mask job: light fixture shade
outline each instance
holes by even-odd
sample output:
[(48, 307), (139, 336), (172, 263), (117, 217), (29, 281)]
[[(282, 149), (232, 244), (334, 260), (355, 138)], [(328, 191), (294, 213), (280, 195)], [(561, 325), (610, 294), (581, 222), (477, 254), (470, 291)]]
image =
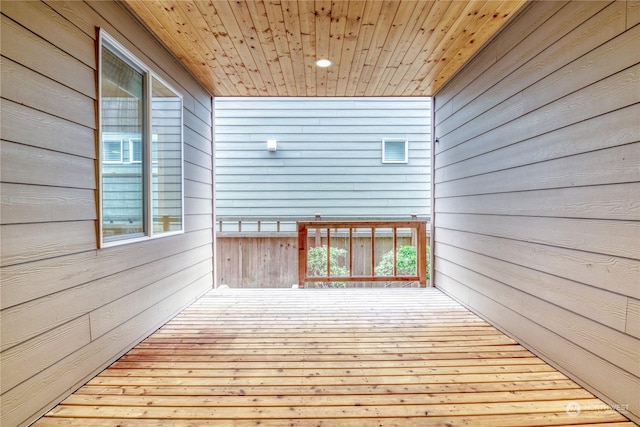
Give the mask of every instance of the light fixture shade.
[(314, 63), (319, 67), (325, 68), (332, 65), (332, 61), (331, 61), (327, 59), (319, 59)]
[(275, 152), (277, 149), (277, 140), (268, 140), (267, 143), (267, 150), (271, 152)]

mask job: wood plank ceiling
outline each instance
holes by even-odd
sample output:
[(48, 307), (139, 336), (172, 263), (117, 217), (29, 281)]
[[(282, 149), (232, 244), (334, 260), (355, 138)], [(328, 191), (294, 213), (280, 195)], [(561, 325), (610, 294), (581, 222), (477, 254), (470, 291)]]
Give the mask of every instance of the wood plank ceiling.
[[(432, 96), (488, 40), (525, 4), (526, 0), (459, 1), (431, 0), (278, 0), (274, 1), (256, 0), (124, 0), (130, 8), (174, 53), (214, 96)], [(318, 68), (314, 62), (321, 57), (331, 60), (334, 64), (327, 68)]]

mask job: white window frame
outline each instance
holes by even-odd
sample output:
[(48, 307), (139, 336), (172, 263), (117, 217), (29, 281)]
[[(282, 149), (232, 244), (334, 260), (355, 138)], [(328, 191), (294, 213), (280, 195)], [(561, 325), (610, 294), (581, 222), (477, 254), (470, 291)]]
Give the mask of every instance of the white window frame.
[[(382, 164), (404, 164), (408, 163), (409, 156), (408, 155), (408, 138), (382, 138)], [(404, 160), (388, 160), (386, 157), (386, 142), (404, 142)]]
[[(102, 163), (107, 164), (123, 164), (123, 139), (115, 137), (110, 137), (106, 136), (101, 142), (102, 153), (100, 154), (103, 156)], [(105, 149), (105, 143), (118, 143), (120, 148), (119, 149), (119, 160), (108, 160), (108, 156), (104, 155)]]
[[(167, 237), (184, 233), (185, 227), (184, 178), (184, 115), (181, 110), (180, 156), (182, 160), (181, 167), (181, 178), (180, 182), (181, 190), (181, 229), (179, 230), (154, 234), (153, 229), (153, 213), (152, 184), (153, 180), (152, 141), (157, 141), (157, 135), (152, 135), (152, 80), (156, 79), (178, 96), (184, 109), (184, 98), (181, 93), (163, 79), (103, 29), (100, 27), (98, 37), (98, 77), (102, 79), (102, 50), (106, 43), (108, 49), (113, 53), (145, 75), (145, 95), (144, 128), (142, 144), (142, 161), (132, 163), (145, 163), (144, 168), (143, 200), (144, 208), (144, 235), (137, 234), (125, 235), (121, 238), (105, 241), (103, 233), (102, 170), (97, 173), (99, 179), (98, 186), (99, 190), (98, 205), (98, 236), (99, 248), (105, 248), (154, 239)], [(98, 83), (98, 138), (102, 141), (102, 85)], [(98, 166), (102, 161), (102, 149), (99, 154)]]

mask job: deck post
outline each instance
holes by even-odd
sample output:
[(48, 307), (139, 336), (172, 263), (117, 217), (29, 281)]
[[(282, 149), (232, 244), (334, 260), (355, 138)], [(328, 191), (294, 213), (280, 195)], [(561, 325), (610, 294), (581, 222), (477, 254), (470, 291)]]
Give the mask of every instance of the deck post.
[(371, 266), (371, 270), (370, 274), (371, 276), (375, 276), (375, 241), (376, 227), (372, 225), (371, 230), (371, 252), (370, 256)]
[(307, 228), (305, 223), (299, 222), (297, 223), (298, 234), (298, 288), (304, 288), (305, 279), (307, 267)]
[(392, 249), (393, 253), (393, 270), (392, 272), (393, 276), (397, 276), (397, 227), (393, 227), (393, 245)]
[(330, 228), (327, 228), (327, 260), (326, 258), (327, 266), (327, 277), (331, 277), (331, 268), (330, 264), (331, 260), (330, 256), (331, 252), (331, 237)]
[[(418, 248), (418, 241), (419, 239), (417, 234), (419, 230), (415, 228), (411, 230), (411, 242), (412, 246), (416, 247), (416, 251)], [(411, 221), (417, 221), (417, 214), (412, 214), (410, 215)]]
[(416, 249), (418, 254), (417, 257), (417, 264), (419, 279), (420, 287), (426, 287), (427, 283), (426, 274), (427, 253), (426, 240), (426, 222), (420, 222), (417, 229), (417, 247)]
[(163, 214), (162, 219), (163, 232), (166, 232), (170, 231), (170, 223), (171, 221), (169, 215), (164, 215)]
[[(320, 247), (321, 245), (321, 230), (318, 228), (316, 228), (315, 231), (315, 247)], [(315, 219), (313, 220), (317, 222), (321, 221), (321, 215), (319, 214), (315, 214)]]
[(353, 228), (349, 226), (349, 277), (353, 277)]

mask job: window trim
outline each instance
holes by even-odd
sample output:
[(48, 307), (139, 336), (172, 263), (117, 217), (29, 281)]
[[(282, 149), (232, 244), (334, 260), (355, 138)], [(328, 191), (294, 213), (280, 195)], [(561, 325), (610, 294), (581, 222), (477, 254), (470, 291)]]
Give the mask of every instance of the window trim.
[[(382, 160), (381, 158), (383, 164), (407, 164), (409, 159), (408, 138), (383, 138), (382, 141)], [(404, 160), (387, 160), (385, 154), (386, 156), (386, 142), (404, 142)]]
[(123, 138), (114, 137), (110, 138), (101, 139), (101, 151), (102, 149), (101, 155), (103, 155), (105, 150), (105, 143), (119, 143), (120, 148), (119, 151), (119, 160), (107, 160), (108, 156), (104, 155), (103, 160), (101, 157), (101, 162), (105, 164), (121, 164), (124, 162), (123, 149)]
[[(102, 28), (98, 28), (97, 35), (97, 58), (98, 62), (97, 79), (97, 107), (98, 111), (97, 118), (96, 146), (100, 148), (97, 152), (97, 200), (98, 218), (97, 235), (98, 248), (105, 248), (183, 234), (185, 230), (184, 155), (184, 98), (181, 92), (168, 83)], [(102, 167), (102, 90), (102, 51), (105, 46), (115, 55), (132, 67), (144, 75), (144, 104), (143, 133), (141, 142), (143, 152), (141, 161), (131, 163), (143, 163), (143, 233), (125, 235), (121, 238), (105, 241), (103, 231), (103, 190)], [(152, 134), (152, 110), (153, 96), (152, 87), (153, 79), (155, 79), (175, 94), (181, 101), (180, 121), (180, 154), (181, 162), (180, 173), (181, 229), (154, 234), (153, 209), (153, 175), (152, 142), (157, 139), (157, 135)], [(126, 142), (121, 140), (121, 146)]]

